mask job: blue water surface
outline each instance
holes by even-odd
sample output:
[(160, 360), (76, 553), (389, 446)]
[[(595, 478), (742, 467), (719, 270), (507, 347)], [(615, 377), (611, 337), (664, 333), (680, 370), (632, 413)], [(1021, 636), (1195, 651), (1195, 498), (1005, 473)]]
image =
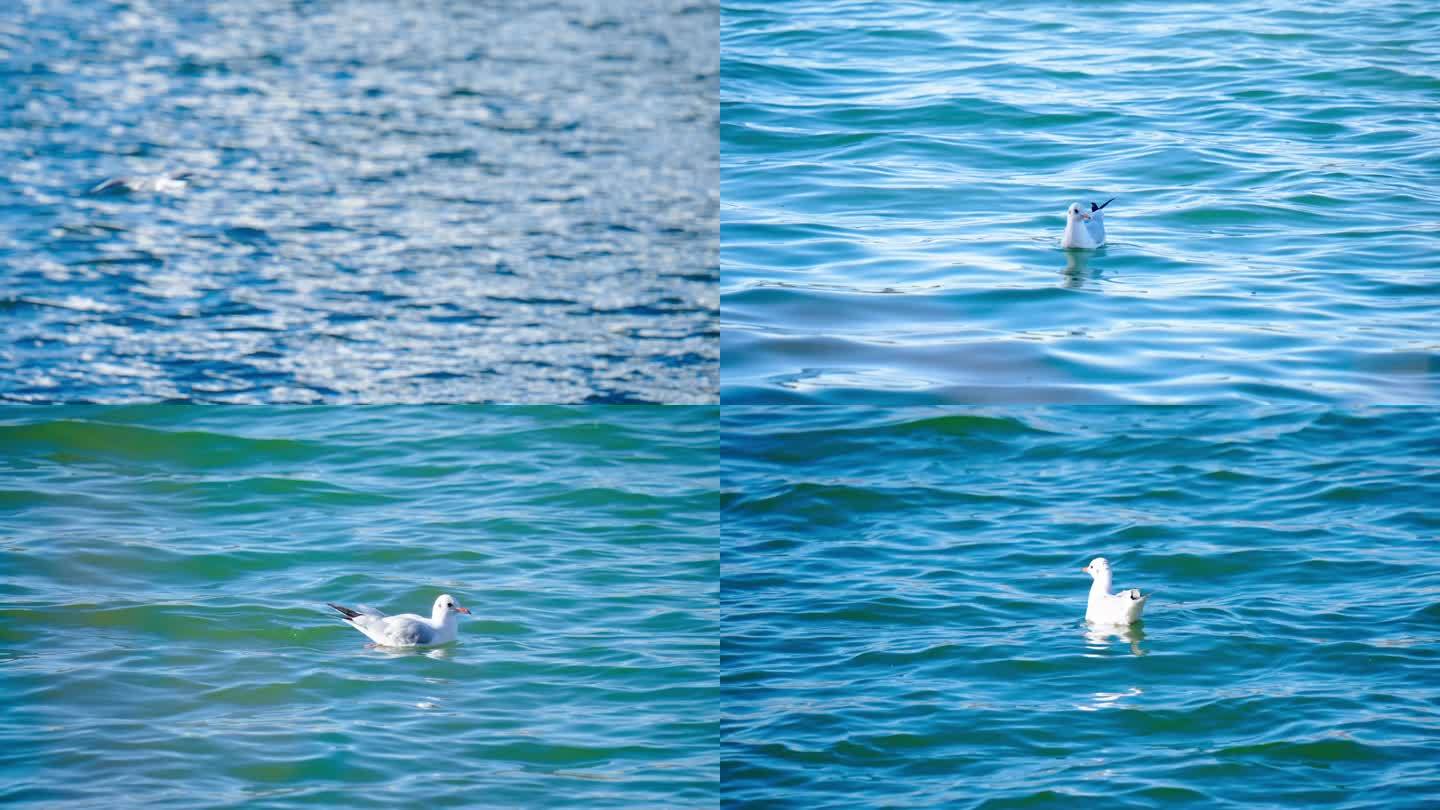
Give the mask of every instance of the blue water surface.
[[(723, 782), (727, 807), (891, 808), (1434, 808), (1440, 800), (1440, 569), (1439, 469), (1440, 421), (1428, 410), (1374, 409), (1339, 411), (1311, 406), (1174, 408), (779, 408), (726, 406), (723, 418)], [(1111, 560), (1118, 585), (1151, 592), (1142, 625), (1088, 628), (1083, 619), (1090, 579), (1081, 569), (1095, 555)]]
[[(1297, 401), (1395, 403), (1440, 400), (1440, 261), (1440, 9), (1430, 3), (1353, 0), (1081, 3), (799, 0), (733, 1), (722, 8), (722, 316), (725, 402), (960, 403)], [(1062, 251), (1063, 212), (1070, 203), (1111, 198), (1107, 246), (1095, 251)]]
[[(714, 402), (718, 387), (718, 8), (705, 0), (466, 2), (234, 0), (28, 0), (0, 6), (0, 399), (53, 402), (185, 399), (237, 403), (510, 402)], [(145, 182), (188, 171), (185, 188)], [(93, 192), (105, 180), (124, 176), (141, 182)]]
[[(718, 437), (714, 407), (277, 408), (151, 406), (0, 409), (0, 806), (30, 808), (391, 807), (714, 807), (718, 800)], [(471, 609), (453, 645), (413, 650), (375, 648), (325, 603), (424, 613), (442, 591)]]

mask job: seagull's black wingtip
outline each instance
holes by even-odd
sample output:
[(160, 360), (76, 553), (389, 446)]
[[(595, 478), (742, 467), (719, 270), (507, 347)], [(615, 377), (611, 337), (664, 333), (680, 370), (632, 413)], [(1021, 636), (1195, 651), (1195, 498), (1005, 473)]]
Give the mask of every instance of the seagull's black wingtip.
[(1092, 213), (1101, 210), (1107, 206), (1116, 198), (1112, 197), (1102, 204), (1098, 205), (1092, 201), (1091, 203), (1092, 209)]
[(344, 618), (348, 621), (352, 620), (362, 614), (356, 611), (331, 603), (327, 602), (326, 604), (343, 614)]

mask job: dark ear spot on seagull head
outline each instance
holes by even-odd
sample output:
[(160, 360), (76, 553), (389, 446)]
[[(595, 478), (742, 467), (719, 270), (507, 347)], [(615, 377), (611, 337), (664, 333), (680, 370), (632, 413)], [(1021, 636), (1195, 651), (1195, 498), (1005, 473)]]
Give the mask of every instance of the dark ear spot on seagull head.
[(438, 598), (437, 602), (442, 607), (451, 612), (470, 614), (470, 609), (459, 606), (450, 595), (446, 594)]

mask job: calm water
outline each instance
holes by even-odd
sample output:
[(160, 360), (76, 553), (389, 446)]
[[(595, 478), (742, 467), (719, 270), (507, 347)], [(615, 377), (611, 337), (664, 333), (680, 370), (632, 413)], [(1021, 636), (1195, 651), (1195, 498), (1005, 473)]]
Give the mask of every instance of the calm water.
[[(1305, 406), (1257, 409), (1237, 406), (1203, 409), (724, 409), (723, 578), (724, 781), (727, 803), (736, 807), (1221, 807), (1434, 808), (1440, 801), (1440, 560), (1434, 504), (1440, 501), (1440, 424), (1431, 412), (1375, 409), (1343, 413)], [(1142, 627), (1125, 635), (1088, 636), (1082, 620), (1090, 578), (1079, 569), (1098, 553), (1111, 558), (1119, 585), (1154, 589)]]
[[(635, 401), (714, 402), (718, 386), (718, 8), (706, 0), (499, 2), (364, 0), (358, 2), (17, 0), (0, 6), (0, 304), (0, 397), (29, 401), (194, 399), (231, 402)], [(194, 172), (185, 190), (86, 193), (109, 177)]]
[[(712, 408), (267, 409), (154, 406), (0, 411), (0, 804), (31, 807), (297, 807), (485, 806), (490, 807), (714, 807), (718, 796), (717, 412)], [(455, 644), (422, 652), (385, 653), (341, 621), (323, 602), (365, 603), (393, 613), (427, 608), (442, 589), (473, 609)]]
[[(1440, 304), (1440, 160), (1440, 8), (1431, 3), (1316, 2), (1289, 4), (1249, 2), (1077, 4), (900, 2), (875, 5), (833, 0), (735, 1), (722, 10), (722, 74), (724, 395), (727, 402), (1207, 402), (1248, 399), (1397, 403), (1440, 400), (1440, 353), (1434, 315)], [(1058, 249), (1066, 205), (1111, 197), (1108, 247), (1091, 254)]]

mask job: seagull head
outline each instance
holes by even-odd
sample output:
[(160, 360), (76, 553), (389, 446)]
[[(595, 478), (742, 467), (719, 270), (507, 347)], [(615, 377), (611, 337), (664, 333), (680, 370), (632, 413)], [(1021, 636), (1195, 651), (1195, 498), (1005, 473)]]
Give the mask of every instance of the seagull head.
[(432, 612), (432, 617), (436, 619), (441, 619), (448, 618), (448, 614), (453, 613), (459, 613), (470, 614), (471, 612), (468, 608), (462, 607), (448, 594), (441, 594), (435, 601)]
[(1103, 579), (1108, 582), (1111, 577), (1111, 570), (1108, 561), (1102, 557), (1097, 557), (1088, 564), (1083, 570), (1097, 580)]
[(1084, 209), (1080, 202), (1073, 202), (1068, 209), (1067, 215), (1070, 220), (1074, 220), (1078, 218), (1087, 222), (1092, 219), (1091, 214)]

